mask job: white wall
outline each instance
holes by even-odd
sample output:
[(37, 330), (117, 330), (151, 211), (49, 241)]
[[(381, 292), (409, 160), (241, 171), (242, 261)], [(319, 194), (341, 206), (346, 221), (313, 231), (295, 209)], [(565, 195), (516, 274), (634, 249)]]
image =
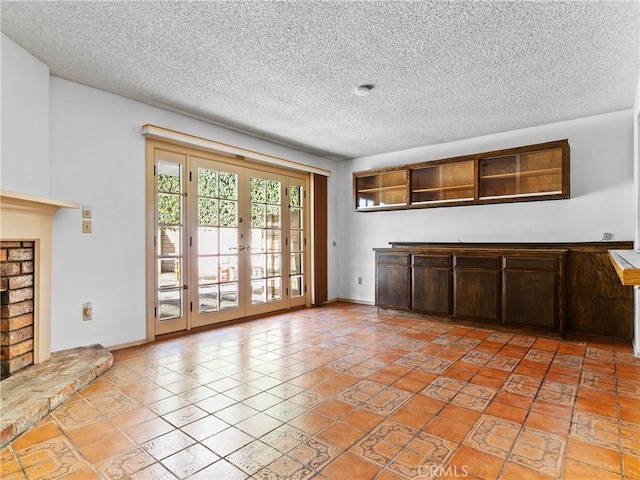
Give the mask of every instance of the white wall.
[[(461, 242), (573, 242), (600, 240), (604, 232), (614, 233), (613, 240), (634, 240), (633, 173), (632, 110), (619, 112), (438, 145), (351, 160), (339, 165), (339, 297), (368, 302), (374, 302), (374, 248), (387, 247), (390, 241)], [(558, 140), (569, 139), (571, 151), (571, 198), (566, 200), (433, 208), (385, 212), (354, 212), (352, 195), (352, 172), (418, 162)], [(363, 278), (362, 285), (358, 285), (358, 276)]]
[(0, 188), (48, 197), (49, 188), (49, 68), (20, 47), (4, 34), (0, 34), (2, 64), (1, 69), (1, 135)]
[[(145, 141), (139, 130), (142, 125), (148, 123), (335, 171), (335, 162), (247, 136), (153, 107), (57, 78), (50, 77), (51, 123), (51, 196), (93, 207), (93, 235), (81, 234), (80, 211), (61, 211), (56, 215), (54, 225), (53, 302), (52, 347), (53, 351), (94, 343), (111, 346), (145, 339)], [(329, 295), (337, 296), (337, 255), (329, 251)], [(93, 303), (93, 321), (82, 322), (82, 303), (88, 301)], [(335, 197), (335, 177), (329, 177), (329, 198)], [(329, 235), (336, 231), (335, 214), (330, 211)]]

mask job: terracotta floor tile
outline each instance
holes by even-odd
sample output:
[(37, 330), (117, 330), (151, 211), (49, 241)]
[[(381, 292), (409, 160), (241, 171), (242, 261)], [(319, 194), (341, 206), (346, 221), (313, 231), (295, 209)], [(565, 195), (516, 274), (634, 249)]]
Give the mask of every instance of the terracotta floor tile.
[(418, 429), (420, 429), (426, 425), (433, 417), (432, 415), (408, 406), (404, 406), (397, 410), (390, 418), (390, 420)]
[(323, 480), (346, 477), (350, 480), (428, 478), (527, 479), (638, 478), (640, 471), (640, 365), (629, 343), (579, 335), (563, 340), (379, 313), (373, 306), (335, 303), (323, 307), (301, 310), (208, 330), (115, 352), (113, 368), (1, 451), (2, 478), (66, 478), (199, 479), (293, 478)]
[(135, 445), (128, 437), (120, 433), (116, 433), (79, 447), (80, 451), (87, 460), (92, 463), (96, 463), (107, 458), (118, 455), (119, 454), (134, 447)]
[(505, 380), (509, 377), (511, 372), (488, 367), (483, 367), (478, 371), (476, 375), (481, 375), (498, 379)]
[(530, 411), (526, 419), (525, 424), (526, 426), (549, 432), (558, 435), (567, 437), (571, 423), (569, 420), (565, 420), (553, 417), (540, 413), (534, 411)]
[(77, 446), (82, 446), (111, 435), (118, 433), (118, 429), (106, 420), (102, 420), (93, 424), (73, 430), (68, 431), (67, 434), (68, 438)]
[(33, 445), (40, 443), (63, 434), (62, 432), (50, 419), (46, 418), (38, 423), (31, 429), (16, 439), (12, 444), (13, 450), (21, 450)]
[(214, 479), (235, 480), (244, 480), (248, 478), (247, 474), (230, 463), (225, 460), (220, 460), (188, 477), (191, 480), (210, 480)]
[(193, 439), (184, 433), (178, 430), (174, 430), (170, 432), (155, 438), (140, 445), (156, 459), (160, 460), (169, 456), (195, 443)]
[(140, 424), (129, 427), (123, 430), (130, 438), (139, 444), (160, 436), (174, 430), (174, 427), (160, 417), (155, 418), (147, 421)]
[(562, 464), (566, 450), (566, 444), (564, 437), (533, 428), (525, 425), (521, 430), (509, 456), (510, 461), (553, 477), (559, 477), (562, 469)]
[(568, 448), (567, 456), (574, 460), (594, 466), (620, 475), (622, 462), (620, 453), (609, 449), (581, 441), (574, 438), (570, 438)]
[(514, 422), (519, 423), (523, 423), (528, 413), (528, 411), (524, 409), (494, 401), (489, 406), (486, 410), (485, 413)]
[(450, 404), (445, 406), (438, 416), (454, 419), (458, 422), (462, 423), (466, 425), (472, 425), (481, 417), (481, 413), (475, 410), (474, 410), (461, 406)]
[(211, 436), (228, 428), (229, 425), (211, 414), (184, 426), (179, 429), (199, 442)]
[(471, 426), (469, 425), (458, 422), (454, 419), (438, 416), (433, 418), (424, 429), (425, 431), (437, 436), (459, 443), (464, 439), (471, 430)]
[(337, 400), (331, 399), (324, 402), (314, 407), (313, 411), (317, 413), (336, 420), (342, 417), (349, 412), (354, 409), (354, 406)]
[(594, 413), (600, 415), (607, 416), (613, 418), (617, 418), (618, 412), (616, 403), (611, 404), (609, 403), (602, 403), (584, 399), (585, 398), (579, 398), (576, 400), (576, 404), (575, 408), (576, 412)]
[(195, 444), (168, 457), (162, 460), (162, 464), (179, 478), (184, 478), (212, 464), (220, 458), (203, 446), (199, 444)]
[(571, 420), (574, 408), (571, 406), (559, 405), (555, 403), (549, 401), (536, 398), (530, 407), (531, 411), (537, 412), (541, 414), (564, 420)]
[(336, 422), (331, 425), (317, 435), (317, 437), (344, 450), (348, 449), (356, 443), (364, 434), (364, 432), (344, 423)]
[(421, 395), (416, 395), (405, 404), (406, 407), (414, 408), (416, 410), (431, 414), (436, 414), (442, 410), (447, 403), (443, 401)]
[(384, 420), (384, 417), (359, 408), (356, 408), (350, 412), (340, 420), (344, 423), (346, 423), (355, 428), (361, 430), (366, 431), (370, 430)]
[(616, 473), (598, 468), (592, 465), (587, 464), (568, 458), (565, 463), (563, 475), (563, 480), (583, 480), (587, 479), (610, 480), (619, 480), (620, 476)]
[(308, 434), (313, 435), (319, 432), (331, 424), (334, 421), (330, 418), (310, 411), (310, 412), (305, 413), (288, 422), (290, 425)]
[(323, 469), (323, 475), (332, 480), (344, 480), (367, 479), (374, 478), (378, 472), (379, 468), (357, 457), (350, 453), (344, 453), (327, 467)]
[(512, 393), (503, 389), (501, 389), (494, 398), (494, 401), (514, 406), (519, 408), (528, 409), (534, 401), (533, 397), (524, 396), (516, 393)]
[[(549, 480), (555, 478), (552, 476), (548, 476), (539, 471), (522, 466), (512, 462), (507, 462), (501, 475), (500, 476), (500, 480)], [(586, 480), (586, 477), (582, 477), (581, 480)]]
[(494, 479), (498, 477), (504, 463), (504, 459), (491, 455), (463, 445), (458, 450), (449, 462), (447, 466), (452, 468), (458, 472), (462, 472), (475, 477), (483, 479)]
[(241, 448), (254, 440), (254, 438), (238, 429), (234, 427), (232, 427), (223, 431), (213, 435), (201, 442), (203, 444), (215, 453), (222, 457), (226, 457), (229, 454)]

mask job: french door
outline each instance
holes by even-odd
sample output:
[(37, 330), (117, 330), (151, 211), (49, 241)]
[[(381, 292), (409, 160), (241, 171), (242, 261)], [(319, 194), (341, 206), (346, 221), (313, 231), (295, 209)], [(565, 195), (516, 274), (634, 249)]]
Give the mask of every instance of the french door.
[(308, 299), (306, 288), (308, 273), (307, 224), (307, 176), (284, 171), (253, 168), (245, 164), (232, 163), (219, 158), (155, 148), (153, 153), (154, 179), (154, 239), (153, 310), (156, 335), (173, 332), (306, 304)]

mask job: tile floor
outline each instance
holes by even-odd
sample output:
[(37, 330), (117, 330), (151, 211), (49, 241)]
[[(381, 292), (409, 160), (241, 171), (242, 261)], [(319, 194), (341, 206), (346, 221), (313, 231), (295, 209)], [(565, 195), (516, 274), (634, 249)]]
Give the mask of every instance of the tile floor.
[(1, 451), (1, 479), (175, 479), (375, 479), (446, 478), (516, 479), (636, 479), (640, 477), (640, 360), (634, 357), (629, 343), (597, 338), (552, 339), (379, 314), (374, 307), (341, 303), (293, 312), (114, 352), (114, 367)]

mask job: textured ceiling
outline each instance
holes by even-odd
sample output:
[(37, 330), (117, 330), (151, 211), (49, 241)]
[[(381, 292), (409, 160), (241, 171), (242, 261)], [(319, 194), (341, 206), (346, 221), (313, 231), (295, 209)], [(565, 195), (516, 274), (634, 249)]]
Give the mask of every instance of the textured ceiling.
[[(639, 73), (640, 2), (568, 2), (322, 1), (291, 2), (81, 1), (61, 2), (5, 1), (1, 2), (1, 31), (50, 67), (52, 75), (182, 113), (323, 156), (342, 159), (423, 146), (631, 108)], [(375, 85), (369, 97), (354, 96), (354, 88), (362, 84)]]

